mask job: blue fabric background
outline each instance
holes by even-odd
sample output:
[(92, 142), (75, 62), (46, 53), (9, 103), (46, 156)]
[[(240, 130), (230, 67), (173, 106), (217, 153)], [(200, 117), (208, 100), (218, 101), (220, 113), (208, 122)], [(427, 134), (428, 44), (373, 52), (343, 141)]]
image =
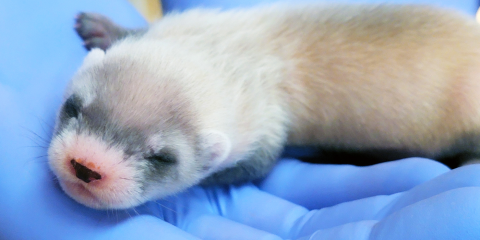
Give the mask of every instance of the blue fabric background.
[[(18, 1), (1, 0), (0, 5), (0, 185), (0, 239), (18, 239), (22, 232), (30, 231), (38, 235), (51, 231), (58, 231), (54, 235), (60, 238), (66, 233), (81, 235), (85, 237), (91, 236), (81, 227), (76, 226), (54, 229), (48, 227), (67, 220), (62, 219), (62, 215), (47, 211), (53, 204), (60, 209), (68, 209), (69, 202), (56, 203), (55, 199), (62, 197), (59, 192), (41, 195), (43, 191), (53, 191), (44, 184), (52, 182), (46, 163), (46, 149), (49, 140), (43, 136), (50, 136), (52, 120), (61, 102), (64, 87), (81, 62), (86, 53), (73, 29), (73, 16), (80, 11), (94, 11), (107, 15), (123, 26), (132, 27), (147, 26), (141, 16), (124, 0), (112, 1), (80, 0), (76, 1), (52, 0), (36, 1), (32, 0)], [(272, 2), (264, 0), (234, 0), (230, 1), (218, 0), (189, 1), (185, 0), (169, 0), (164, 3), (165, 10), (181, 10), (194, 6), (221, 7), (246, 6), (261, 2)], [(389, 1), (393, 2), (412, 2), (432, 3), (457, 8), (473, 15), (478, 7), (477, 1), (445, 1)], [(141, 231), (157, 220), (147, 218), (142, 225), (131, 226)], [(113, 230), (108, 233), (128, 237), (129, 232), (117, 232)], [(84, 217), (83, 222), (102, 225), (90, 218)], [(43, 221), (44, 215), (49, 215), (51, 223)], [(105, 228), (112, 227), (105, 222)], [(25, 226), (25, 222), (33, 223)], [(135, 237), (142, 237), (138, 233)]]

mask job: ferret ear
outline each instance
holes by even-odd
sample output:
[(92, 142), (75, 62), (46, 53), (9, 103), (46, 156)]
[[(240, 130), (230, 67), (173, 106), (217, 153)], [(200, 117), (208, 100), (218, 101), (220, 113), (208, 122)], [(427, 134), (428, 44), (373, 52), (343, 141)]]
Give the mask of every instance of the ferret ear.
[(105, 53), (102, 49), (98, 48), (94, 48), (88, 53), (83, 62), (82, 67), (85, 68), (86, 68), (95, 64), (97, 64), (103, 60), (105, 55)]
[(201, 146), (205, 154), (204, 157), (209, 161), (207, 164), (208, 169), (216, 168), (218, 166), (223, 162), (224, 162), (230, 153), (231, 149), (231, 143), (228, 137), (223, 133), (219, 131), (213, 130), (203, 131), (200, 135), (201, 137)]

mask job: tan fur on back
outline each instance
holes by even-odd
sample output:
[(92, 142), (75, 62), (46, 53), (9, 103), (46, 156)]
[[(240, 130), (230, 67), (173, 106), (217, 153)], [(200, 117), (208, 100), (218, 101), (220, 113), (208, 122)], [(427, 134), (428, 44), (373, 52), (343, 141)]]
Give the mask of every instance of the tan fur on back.
[(334, 7), (323, 12), (328, 16), (309, 15), (303, 23), (290, 22), (286, 25), (305, 24), (308, 20), (324, 22), (292, 36), (288, 41), (301, 41), (291, 56), (296, 66), (293, 79), (282, 87), (290, 94), (290, 104), (294, 112), (293, 130), (289, 140), (295, 144), (319, 144), (358, 148), (386, 148), (427, 149), (434, 152), (452, 143), (467, 132), (478, 132), (479, 121), (480, 99), (477, 95), (480, 90), (480, 43), (480, 31), (473, 19), (465, 21), (464, 17), (427, 7), (417, 8), (394, 6), (381, 8), (369, 7), (350, 7), (350, 11)]
[[(200, 113), (196, 115), (200, 128), (215, 128), (227, 133), (234, 145), (233, 155), (251, 150), (251, 146), (261, 138), (269, 143), (260, 143), (278, 147), (285, 143), (295, 145), (316, 145), (348, 148), (397, 149), (420, 150), (432, 156), (470, 133), (478, 134), (480, 123), (480, 84), (478, 80), (480, 71), (480, 28), (474, 20), (450, 11), (427, 7), (390, 5), (308, 5), (302, 6), (278, 5), (258, 9), (221, 12), (210, 10), (194, 10), (181, 14), (167, 16), (156, 24), (138, 41), (125, 41), (113, 47), (112, 52), (121, 51), (123, 55), (132, 55), (150, 51), (158, 55), (148, 56), (149, 68), (154, 69), (156, 63), (162, 63), (154, 72), (168, 75), (187, 67), (190, 76), (174, 79), (181, 82), (183, 94)], [(182, 63), (182, 56), (196, 63), (188, 67)]]

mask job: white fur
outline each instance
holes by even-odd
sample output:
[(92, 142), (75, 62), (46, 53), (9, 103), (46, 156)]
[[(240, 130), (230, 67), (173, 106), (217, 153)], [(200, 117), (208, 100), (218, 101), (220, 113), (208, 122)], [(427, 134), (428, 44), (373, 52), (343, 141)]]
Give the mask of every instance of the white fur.
[[(72, 131), (66, 131), (52, 140), (51, 146), (49, 150), (50, 166), (57, 177), (63, 190), (74, 199), (83, 204), (95, 208), (126, 208), (143, 202), (145, 199), (139, 190), (140, 186), (136, 179), (141, 178), (139, 169), (141, 162), (131, 161), (123, 161), (124, 158), (122, 149), (106, 146), (104, 142), (94, 136), (82, 134), (77, 134)], [(70, 162), (72, 159), (98, 173), (102, 176), (101, 181), (86, 183), (75, 177), (75, 171)]]
[(88, 106), (96, 97), (95, 90), (96, 86), (96, 81), (91, 78), (95, 77), (91, 74), (92, 68), (101, 67), (103, 60), (105, 56), (105, 52), (100, 49), (96, 48), (91, 50), (85, 58), (81, 67), (77, 72), (67, 89), (65, 93), (66, 98), (76, 92), (82, 97), (82, 101), (84, 106)]

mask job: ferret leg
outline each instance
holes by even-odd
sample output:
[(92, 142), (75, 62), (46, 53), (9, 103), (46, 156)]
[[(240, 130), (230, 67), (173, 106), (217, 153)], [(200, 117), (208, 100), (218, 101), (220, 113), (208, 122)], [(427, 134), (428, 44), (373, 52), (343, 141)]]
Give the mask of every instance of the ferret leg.
[(234, 167), (228, 168), (219, 172), (215, 173), (203, 180), (200, 184), (204, 186), (217, 185), (236, 184), (240, 184), (244, 183), (264, 177), (268, 174), (275, 164), (280, 154), (281, 153), (274, 153), (260, 149), (247, 160), (241, 161), (237, 163)]
[(81, 13), (76, 16), (76, 20), (75, 29), (78, 34), (84, 41), (84, 45), (87, 50), (90, 50), (94, 48), (100, 48), (105, 50), (111, 46), (114, 42), (127, 36), (133, 34), (144, 32), (144, 30), (137, 30), (127, 29), (117, 25), (110, 20), (106, 17), (102, 15), (93, 13)]

